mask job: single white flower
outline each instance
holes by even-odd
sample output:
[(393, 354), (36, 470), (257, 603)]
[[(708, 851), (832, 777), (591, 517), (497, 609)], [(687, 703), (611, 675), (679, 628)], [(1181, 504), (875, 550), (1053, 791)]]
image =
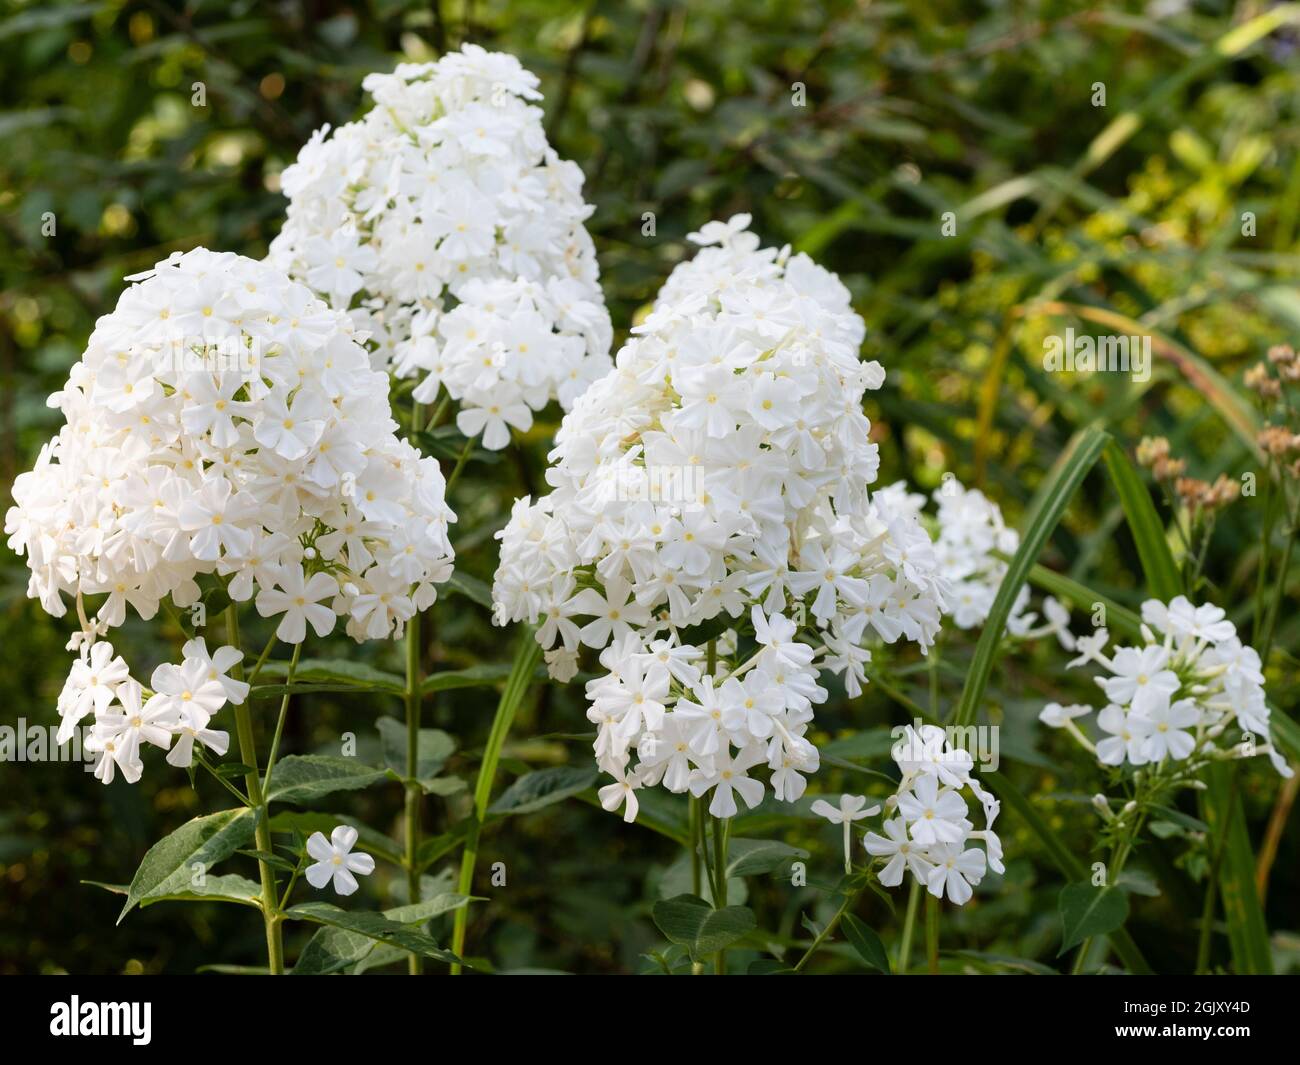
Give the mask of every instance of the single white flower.
[(305, 869), (305, 877), (313, 887), (322, 890), (331, 880), (335, 893), (344, 896), (353, 894), (359, 886), (356, 876), (370, 875), (375, 867), (374, 857), (364, 853), (351, 853), (359, 835), (358, 830), (345, 824), (334, 828), (328, 841), (322, 832), (314, 832), (306, 844), (306, 853), (316, 861)]
[(833, 824), (843, 825), (844, 847), (844, 862), (846, 875), (852, 871), (851, 852), (851, 827), (853, 822), (875, 814), (881, 810), (878, 804), (866, 810), (866, 796), (843, 794), (837, 807), (822, 799), (818, 799), (811, 804), (811, 812), (825, 818)]

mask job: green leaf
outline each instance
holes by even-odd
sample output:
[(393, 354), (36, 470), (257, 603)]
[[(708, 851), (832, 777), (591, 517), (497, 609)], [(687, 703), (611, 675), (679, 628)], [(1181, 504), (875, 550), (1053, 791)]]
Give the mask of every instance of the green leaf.
[(768, 874), (778, 869), (788, 869), (793, 861), (808, 858), (810, 852), (775, 840), (761, 840), (734, 838), (729, 841), (727, 852), (727, 875), (729, 879), (747, 876)]
[[(298, 690), (298, 684), (316, 682), (342, 684), (360, 691), (368, 691), (403, 694), (405, 690), (405, 679), (399, 675), (382, 671), (361, 663), (344, 660), (305, 659), (299, 662), (294, 671), (294, 690)], [(263, 665), (261, 676), (272, 678), (287, 677), (289, 662), (273, 661)]]
[(578, 794), (593, 786), (598, 777), (598, 772), (594, 766), (572, 767), (565, 766), (549, 768), (528, 773), (515, 780), (489, 808), (488, 813), (498, 815), (513, 815), (530, 813)]
[(297, 866), (280, 855), (251, 849), (240, 849), (237, 853), (255, 860), (264, 862), (291, 874), (295, 871)]
[(1255, 861), (1239, 793), (1232, 785), (1232, 773), (1241, 771), (1239, 767), (1218, 763), (1210, 767), (1208, 774), (1208, 789), (1202, 793), (1202, 813), (1211, 830), (1210, 839), (1223, 847), (1219, 870), (1219, 887), (1234, 967), (1238, 975), (1272, 974), (1273, 966), (1267, 925), (1259, 900), (1255, 878)]
[(422, 692), (426, 694), (442, 691), (473, 687), (494, 686), (505, 681), (510, 674), (511, 666), (505, 663), (485, 663), (458, 670), (448, 670), (434, 673), (426, 677), (421, 687)]
[(1135, 639), (1139, 637), (1141, 620), (1139, 615), (1104, 595), (1068, 577), (1036, 564), (1030, 570), (1029, 579), (1036, 587), (1085, 612), (1090, 612), (1098, 602), (1105, 608), (1106, 625), (1111, 631), (1126, 637)]
[(474, 602), (491, 610), (492, 606), (492, 596), (490, 586), (483, 581), (459, 571), (454, 571), (444, 587), (468, 598)]
[[(445, 731), (433, 729), (419, 729), (416, 777), (417, 781), (430, 780), (435, 777), (455, 751), (457, 742)], [(400, 777), (405, 777), (407, 735), (405, 723), (394, 718), (385, 716), (378, 719), (377, 725), (382, 741), (382, 755), (385, 765)]]
[[(329, 925), (320, 928), (307, 943), (292, 970), (292, 975), (317, 975), (341, 971), (366, 962), (367, 969), (388, 959), (375, 957), (375, 951), (380, 945), (376, 939), (358, 932)], [(464, 906), (470, 901), (468, 897), (445, 892), (424, 902), (383, 911), (383, 918), (404, 925), (418, 925), (434, 917)], [(390, 961), (398, 961), (406, 956), (405, 951), (395, 951)]]
[(1119, 498), (1128, 524), (1136, 545), (1149, 593), (1165, 603), (1183, 593), (1181, 574), (1170, 550), (1164, 525), (1161, 521), (1145, 485), (1120, 447), (1111, 439), (1104, 448), (1103, 459)]
[(128, 889), (126, 902), (118, 918), (119, 923), (133, 907), (149, 899), (184, 896), (195, 891), (196, 865), (205, 870), (244, 847), (254, 836), (255, 810), (237, 808), (193, 819), (153, 845), (145, 855)]
[(1057, 970), (1041, 963), (1030, 959), (985, 952), (964, 950), (951, 952), (951, 956), (969, 962), (983, 972), (997, 972), (1009, 970), (1035, 975), (1058, 975)]
[(1045, 481), (1027, 517), (1019, 549), (1011, 560), (985, 624), (971, 663), (953, 724), (963, 727), (973, 724), (1000, 649), (1006, 624), (1013, 602), (1051, 534), (1087, 473), (1092, 469), (1110, 437), (1103, 430), (1093, 427), (1076, 434)]
[(347, 911), (328, 903), (308, 902), (292, 906), (285, 912), (289, 918), (308, 921), (345, 930), (400, 949), (408, 953), (415, 953), (447, 963), (460, 961), (452, 953), (443, 949), (430, 937), (380, 913), (371, 911)]
[(267, 795), (268, 802), (299, 804), (305, 804), (337, 791), (360, 790), (392, 775), (389, 770), (367, 766), (352, 758), (317, 755), (294, 755), (285, 757), (275, 764)]
[(757, 926), (753, 912), (746, 907), (732, 906), (716, 909), (698, 896), (683, 894), (670, 899), (656, 902), (653, 908), (653, 919), (660, 930), (669, 941), (687, 949), (693, 960), (698, 961), (723, 949), (741, 939)]
[(880, 938), (869, 926), (851, 914), (846, 913), (841, 921), (846, 937), (858, 955), (867, 966), (887, 975), (891, 972), (888, 957)]
[[(200, 884), (191, 884), (185, 889), (162, 895), (152, 895), (138, 902), (142, 909), (158, 902), (169, 901), (183, 901), (196, 902), (209, 901), (235, 903), (260, 908), (260, 885), (238, 874), (206, 875)], [(81, 883), (102, 888), (114, 894), (129, 895), (128, 885), (117, 885), (84, 879)]]
[(1087, 939), (1107, 935), (1122, 927), (1128, 916), (1128, 897), (1124, 891), (1111, 887), (1098, 888), (1086, 881), (1067, 885), (1059, 895), (1059, 906), (1063, 927), (1063, 937), (1058, 956)]

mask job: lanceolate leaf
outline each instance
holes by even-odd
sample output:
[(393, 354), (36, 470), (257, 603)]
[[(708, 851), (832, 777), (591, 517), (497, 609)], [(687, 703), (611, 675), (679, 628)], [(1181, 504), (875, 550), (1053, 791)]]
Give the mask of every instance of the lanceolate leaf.
[[(293, 975), (318, 975), (349, 969), (364, 961), (369, 968), (380, 962), (387, 963), (389, 959), (376, 957), (374, 953), (381, 942), (370, 935), (327, 923), (318, 930), (304, 948), (292, 970)], [(382, 915), (386, 920), (409, 926), (418, 931), (418, 926), (431, 918), (466, 905), (469, 901), (466, 897), (447, 893), (417, 904), (386, 910)], [(394, 952), (391, 961), (402, 961), (406, 956), (405, 952)]]
[(1169, 547), (1165, 530), (1144, 483), (1118, 445), (1111, 439), (1103, 453), (1103, 459), (1120, 500), (1130, 530), (1136, 544), (1149, 593), (1166, 603), (1184, 591), (1180, 573)]
[(1138, 614), (1103, 595), (1068, 577), (1036, 564), (1030, 570), (1029, 579), (1033, 585), (1082, 611), (1091, 612), (1098, 603), (1105, 609), (1105, 627), (1127, 638), (1138, 638), (1141, 620)]
[(1273, 970), (1267, 925), (1260, 905), (1254, 873), (1255, 862), (1238, 790), (1230, 785), (1231, 773), (1241, 771), (1238, 767), (1220, 763), (1209, 767), (1209, 789), (1203, 794), (1202, 809), (1204, 820), (1210, 825), (1212, 846), (1221, 845), (1223, 849), (1219, 871), (1219, 888), (1234, 966), (1239, 975), (1271, 974)]
[[(193, 879), (187, 888), (167, 894), (146, 896), (138, 902), (142, 909), (159, 902), (170, 901), (211, 902), (225, 902), (260, 907), (260, 886), (247, 878), (236, 874), (210, 875)], [(115, 894), (128, 895), (130, 886), (110, 884), (91, 880), (83, 880), (84, 884), (100, 887)]]
[(289, 918), (309, 921), (349, 931), (398, 948), (409, 953), (416, 953), (447, 963), (460, 961), (451, 952), (444, 950), (430, 937), (405, 925), (376, 912), (344, 910), (329, 903), (309, 902), (292, 906), (286, 913)]
[(356, 790), (367, 787), (379, 780), (394, 775), (388, 770), (365, 765), (355, 759), (334, 756), (307, 755), (285, 757), (275, 764), (267, 796), (269, 802), (307, 804), (325, 795), (342, 790)]
[(793, 861), (809, 858), (809, 852), (777, 840), (731, 838), (727, 850), (727, 872), (728, 878), (770, 874), (777, 870), (787, 871)]
[(206, 878), (208, 869), (248, 844), (254, 834), (255, 812), (247, 807), (223, 811), (191, 820), (155, 844), (145, 855), (127, 891), (127, 900), (118, 918), (119, 922), (135, 906), (147, 900), (181, 896), (193, 892), (195, 885)]
[[(427, 780), (436, 776), (456, 749), (455, 740), (445, 731), (434, 729), (419, 729), (417, 767), (415, 775), (416, 780)], [(407, 733), (405, 723), (394, 718), (385, 716), (378, 719), (377, 727), (381, 737), (384, 764), (400, 776), (405, 773)]]
[(492, 608), (491, 587), (483, 581), (469, 575), (456, 571), (451, 576), (446, 583), (446, 588), (450, 591), (460, 594), (489, 609)]
[(846, 913), (841, 922), (846, 938), (864, 963), (879, 972), (889, 975), (890, 969), (888, 956), (878, 935), (862, 921), (851, 914)]
[(1128, 898), (1125, 892), (1114, 887), (1097, 887), (1088, 882), (1067, 884), (1060, 893), (1059, 905), (1063, 926), (1063, 936), (1059, 955), (1087, 939), (1107, 935), (1122, 927), (1128, 915)]
[(553, 767), (528, 773), (514, 781), (510, 786), (488, 809), (489, 814), (508, 815), (529, 813), (576, 795), (591, 787), (599, 775), (595, 765), (578, 767)]
[(459, 670), (447, 670), (434, 673), (426, 677), (421, 687), (425, 694), (441, 691), (472, 687), (493, 686), (506, 680), (510, 674), (511, 666), (505, 663), (483, 663)]
[[(298, 683), (316, 682), (341, 684), (362, 691), (383, 692), (402, 694), (405, 688), (405, 679), (396, 674), (384, 672), (364, 664), (341, 659), (337, 660), (307, 659), (299, 662), (294, 670), (295, 691)], [(289, 662), (268, 662), (262, 667), (261, 676), (269, 678), (287, 677)]]

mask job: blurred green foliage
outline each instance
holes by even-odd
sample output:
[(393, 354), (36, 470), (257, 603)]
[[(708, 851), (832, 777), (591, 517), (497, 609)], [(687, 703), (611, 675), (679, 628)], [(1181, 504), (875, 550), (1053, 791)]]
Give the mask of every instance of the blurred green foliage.
[[(1142, 434), (1166, 434), (1197, 476), (1247, 473), (1254, 461), (1213, 396), (1190, 385), (1175, 359), (1161, 357), (1147, 385), (1118, 375), (1066, 378), (1042, 372), (1042, 336), (1090, 324), (1069, 308), (1102, 309), (1209, 363), (1239, 392), (1242, 368), (1300, 332), (1300, 22), (1294, 8), (1221, 0), (1105, 4), (726, 0), (372, 2), (367, 1), (0, 3), (0, 483), (7, 486), (59, 425), (45, 404), (131, 272), (197, 244), (261, 257), (284, 212), (277, 177), (316, 127), (348, 121), (363, 109), (362, 76), (467, 40), (513, 52), (542, 78), (551, 142), (584, 167), (607, 298), (622, 333), (688, 248), (683, 235), (710, 219), (748, 210), (767, 243), (791, 242), (843, 276), (870, 328), (866, 354), (884, 362), (890, 379), (871, 410), (889, 481), (902, 477), (931, 490), (946, 470), (985, 488), (1014, 522), (1071, 432), (1098, 418), (1130, 452)], [(213, 784), (162, 771), (107, 788), (68, 764), (0, 764), (0, 972), (189, 972), (206, 963), (247, 963), (259, 957), (261, 929), (246, 911), (212, 906), (151, 906), (115, 926), (117, 899), (79, 881), (127, 882), (151, 841), (222, 799)], [(679, 847), (573, 800), (510, 823), (487, 841), (482, 865), (507, 860), (510, 886), (473, 913), (474, 950), (502, 967), (636, 972), (657, 940), (649, 907), (683, 875)], [(1096, 774), (1035, 724), (1038, 705), (1063, 695), (1060, 650), (1044, 647), (1003, 661), (986, 712), (1004, 726), (1003, 755), (1050, 820), (1086, 851), (1095, 827), (1086, 804)], [(945, 921), (945, 946), (1052, 961), (1059, 932), (1057, 876), (1026, 829), (1006, 814), (1008, 871)], [(23, 562), (0, 550), (0, 639), (8, 723), (50, 721), (67, 666), (67, 629), (26, 600)], [(1113, 493), (1095, 473), (1042, 560), (1131, 606), (1140, 598), (1140, 569)], [(519, 461), (478, 462), (456, 487), (458, 569), (489, 579), (510, 498), (539, 485), (553, 421), (536, 426)], [(1168, 840), (1141, 852), (1163, 894), (1140, 900), (1129, 926), (1159, 971), (1190, 969), (1195, 936), (1163, 933), (1199, 914), (1203, 858)], [(587, 763), (580, 688), (540, 688), (520, 717), (504, 768)], [(1206, 571), (1217, 601), (1244, 609), (1254, 578), (1259, 516), (1245, 499), (1221, 519)], [(469, 598), (445, 599), (428, 659), (446, 668), (507, 659), (507, 642)], [(291, 716), (285, 751), (313, 751), (348, 729), (374, 743), (373, 719), (399, 707), (325, 695), (302, 698)], [(842, 758), (883, 758), (882, 728), (908, 717), (874, 688), (855, 702), (836, 697), (817, 722)], [(1300, 964), (1296, 832), (1290, 831), (1273, 860), (1267, 910), (1280, 970)], [(493, 696), (477, 688), (440, 697), (429, 717), (458, 736), (469, 772), (488, 726)], [(763, 927), (795, 939), (812, 896), (762, 878), (750, 885)], [(402, 798), (397, 787), (347, 796), (334, 807), (397, 835)], [(1269, 681), (1276, 702), (1294, 712), (1300, 617), (1285, 609), (1279, 634), (1284, 671)], [(1241, 782), (1253, 839), (1261, 839), (1279, 790), (1276, 776), (1252, 766)], [(171, 658), (178, 633), (131, 622), (120, 640), (140, 663)], [(806, 820), (792, 841), (819, 841), (812, 862), (833, 872), (838, 832)], [(942, 663), (941, 691), (955, 697), (969, 646), (958, 641)], [(338, 646), (337, 652), (400, 671), (400, 648)], [(391, 868), (366, 885), (381, 906), (402, 898), (402, 876)], [(898, 927), (884, 903), (869, 897), (859, 912), (889, 940)], [(818, 790), (862, 790), (870, 779), (827, 766)], [(429, 804), (434, 831), (452, 822), (463, 796)], [(741, 836), (789, 831), (759, 813), (735, 828)], [(924, 700), (926, 675), (902, 672), (898, 684)]]

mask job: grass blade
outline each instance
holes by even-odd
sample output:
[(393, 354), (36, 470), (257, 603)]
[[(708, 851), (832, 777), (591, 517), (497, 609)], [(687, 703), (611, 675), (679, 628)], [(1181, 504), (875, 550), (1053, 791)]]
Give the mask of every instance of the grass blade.
[(989, 614), (974, 654), (953, 722), (958, 727), (972, 724), (990, 678), (993, 666), (1000, 649), (1007, 619), (1018, 592), (1083, 479), (1095, 464), (1110, 438), (1104, 430), (1092, 426), (1075, 435), (1040, 490), (1026, 521), (1020, 547), (1011, 561)]

